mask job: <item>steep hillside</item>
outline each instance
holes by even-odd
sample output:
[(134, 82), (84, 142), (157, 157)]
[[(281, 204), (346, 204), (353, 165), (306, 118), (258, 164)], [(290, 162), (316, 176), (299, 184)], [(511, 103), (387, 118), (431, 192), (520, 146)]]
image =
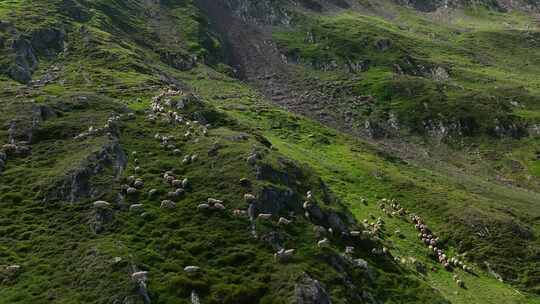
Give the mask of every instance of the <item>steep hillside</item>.
[(150, 1), (128, 0), (65, 0), (43, 1), (13, 0), (0, 3), (0, 303), (535, 303), (540, 303), (540, 194), (538, 70), (540, 66), (534, 1), (515, 2), (375, 1), (316, 1), (174, 0)]

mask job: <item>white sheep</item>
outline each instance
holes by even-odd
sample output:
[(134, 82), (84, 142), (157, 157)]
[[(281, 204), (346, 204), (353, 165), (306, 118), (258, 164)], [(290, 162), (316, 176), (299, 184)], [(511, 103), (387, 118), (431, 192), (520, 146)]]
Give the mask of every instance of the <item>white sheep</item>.
[(189, 180), (188, 178), (184, 178), (182, 181), (182, 187), (184, 188), (188, 188), (189, 186)]
[(326, 238), (324, 238), (324, 239), (317, 242), (317, 246), (320, 247), (326, 246), (330, 244), (330, 241)]
[(19, 270), (20, 272), (21, 266), (19, 265), (10, 265), (5, 268), (7, 272), (14, 273), (18, 272)]
[(285, 261), (292, 257), (295, 251), (295, 249), (291, 249), (285, 250), (286, 249), (282, 249), (280, 250), (274, 254), (274, 258), (279, 261)]
[(233, 215), (237, 217), (239, 217), (247, 215), (247, 211), (245, 210), (244, 210), (237, 209), (233, 210)]
[(212, 209), (219, 210), (225, 210), (226, 208), (223, 204), (219, 203), (216, 203), (212, 206), (211, 207)]
[(218, 203), (222, 204), (223, 202), (223, 201), (216, 199), (212, 198), (208, 198), (207, 201), (210, 205), (212, 205)]
[(185, 272), (190, 273), (194, 273), (199, 271), (202, 269), (198, 266), (186, 266), (184, 269)]
[(172, 202), (174, 201), (167, 200), (163, 200), (161, 203), (160, 208), (163, 209), (172, 209), (176, 208), (176, 203)]
[(362, 232), (358, 231), (350, 231), (350, 235), (354, 237), (357, 237), (362, 235)]
[(182, 187), (182, 181), (177, 179), (173, 180), (171, 184), (172, 184), (173, 187), (178, 187), (176, 188)]
[(96, 201), (93, 203), (93, 207), (97, 209), (106, 209), (110, 207), (111, 205), (111, 204), (105, 201)]
[(210, 205), (206, 203), (202, 203), (198, 205), (197, 208), (201, 210), (208, 209), (210, 208)]
[(133, 188), (140, 189), (144, 187), (144, 182), (141, 180), (139, 179), (135, 181), (133, 185), (135, 187)]
[(137, 189), (132, 187), (128, 187), (126, 190), (126, 193), (129, 195), (135, 194), (137, 191)]
[(258, 215), (259, 220), (260, 219), (267, 220), (271, 219), (272, 215), (273, 214), (266, 214), (262, 213)]
[(248, 203), (252, 203), (256, 201), (256, 197), (252, 194), (248, 194), (250, 193), (244, 195), (244, 200)]
[(280, 217), (278, 221), (278, 224), (281, 225), (289, 225), (291, 222), (291, 220), (289, 220), (283, 217)]
[(172, 183), (175, 179), (175, 177), (170, 175), (169, 175), (165, 178), (165, 182), (169, 184), (173, 184)]
[(356, 249), (352, 246), (346, 246), (345, 249), (345, 254), (349, 254), (350, 255), (354, 253), (354, 249)]
[(146, 281), (148, 276), (148, 272), (146, 271), (140, 271), (132, 273), (131, 277), (134, 281), (139, 282), (144, 282)]

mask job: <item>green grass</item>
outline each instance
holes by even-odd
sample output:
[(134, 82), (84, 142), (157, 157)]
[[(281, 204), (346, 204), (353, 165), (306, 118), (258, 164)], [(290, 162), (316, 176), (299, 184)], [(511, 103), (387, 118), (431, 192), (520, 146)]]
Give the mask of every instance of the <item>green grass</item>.
[[(506, 205), (506, 202), (513, 201), (513, 210), (530, 211), (530, 203), (539, 199), (520, 190), (511, 192), (503, 188), (472, 177), (458, 176), (444, 176), (439, 173), (392, 162), (374, 155), (374, 151), (360, 145), (355, 141), (299, 117), (293, 117), (258, 103), (249, 106), (246, 101), (232, 99), (225, 104), (221, 101), (215, 101), (224, 109), (238, 118), (262, 129), (273, 144), (284, 154), (308, 164), (316, 170), (336, 193), (346, 201), (359, 220), (370, 216), (383, 216), (375, 205), (376, 200), (385, 197), (397, 198), (414, 212), (419, 212), (430, 219), (430, 226), (435, 227), (446, 236), (452, 235), (453, 223), (447, 222), (446, 215), (458, 219), (478, 207), (488, 209)], [(529, 299), (480, 271), (480, 277), (460, 274), (469, 286), (469, 290), (464, 291), (449, 283), (452, 275), (440, 269), (437, 273), (430, 273), (426, 279), (433, 286), (440, 290), (453, 303), (499, 303), (503, 301), (511, 303), (535, 303), (539, 300)], [(425, 249), (420, 245), (410, 224), (395, 220), (388, 219), (392, 226), (387, 231), (392, 232), (397, 226), (407, 237), (403, 240), (391, 236), (388, 241), (395, 246), (396, 254), (400, 256), (411, 256), (425, 261), (430, 265), (437, 265), (425, 257)], [(207, 82), (199, 80), (194, 81), (194, 86), (210, 98), (218, 92), (224, 95), (228, 94), (228, 89), (235, 92), (242, 91), (237, 86), (226, 83), (219, 85), (214, 81), (210, 87)], [(369, 198), (370, 203), (367, 207), (358, 203), (361, 197)], [(246, 109), (238, 110), (235, 106), (239, 103), (246, 104)], [(468, 249), (469, 255), (473, 254), (475, 249)], [(256, 98), (254, 93), (242, 92)], [(473, 198), (470, 191), (478, 193)], [(531, 264), (525, 267), (535, 267), (531, 259)], [(531, 215), (531, 219), (539, 215)]]
[[(33, 127), (32, 154), (25, 158), (10, 158), (0, 180), (0, 265), (21, 264), (23, 270), (14, 278), (0, 270), (0, 303), (78, 303), (141, 302), (129, 277), (134, 268), (150, 271), (148, 289), (154, 303), (188, 303), (191, 290), (198, 289), (204, 303), (285, 303), (291, 300), (296, 280), (305, 272), (323, 283), (335, 303), (355, 303), (353, 292), (364, 291), (385, 303), (540, 303), (539, 297), (514, 288), (538, 292), (538, 240), (522, 238), (513, 230), (527, 227), (538, 236), (538, 194), (518, 188), (508, 188), (469, 171), (459, 172), (444, 164), (436, 170), (407, 163), (367, 143), (271, 105), (257, 91), (204, 65), (218, 62), (224, 50), (202, 14), (190, 0), (145, 7), (134, 1), (80, 2), (92, 8), (93, 17), (85, 23), (64, 18), (56, 7), (60, 2), (3, 1), (0, 5), (0, 18), (22, 20), (17, 26), (21, 32), (63, 23), (69, 32), (68, 55), (41, 59), (35, 78), (45, 74), (53, 64), (60, 65), (59, 80), (38, 88), (26, 88), (2, 77), (0, 83), (1, 127), (16, 119), (20, 128), (31, 126), (32, 104), (50, 105), (59, 115)], [(385, 19), (352, 13), (323, 16), (307, 16), (291, 29), (274, 34), (280, 44), (308, 60), (371, 59), (374, 65), (354, 81), (348, 73), (300, 68), (298, 74), (310, 80), (335, 81), (352, 86), (354, 94), (374, 94), (377, 108), (357, 110), (385, 116), (389, 110), (410, 116), (410, 126), (421, 121), (423, 102), (429, 102), (434, 113), (464, 115), (478, 109), (477, 117), (486, 121), (510, 108), (502, 104), (514, 98), (524, 106), (515, 115), (536, 122), (537, 67), (533, 64), (518, 71), (512, 69), (524, 59), (507, 56), (513, 52), (534, 64), (537, 54), (525, 52), (516, 32), (489, 25), (492, 20), (510, 20), (514, 30), (520, 30), (528, 20), (521, 14), (468, 13), (465, 18), (442, 26), (404, 10), (400, 20), (410, 25), (409, 31)], [(453, 274), (443, 270), (426, 253), (409, 222), (387, 217), (381, 242), (355, 242), (356, 256), (368, 260), (373, 277), (349, 266), (340, 266), (338, 256), (349, 243), (333, 236), (331, 248), (317, 249), (312, 224), (303, 217), (301, 207), (306, 191), (313, 190), (323, 209), (352, 215), (356, 222), (384, 216), (375, 203), (382, 198), (396, 198), (408, 209), (425, 217), (451, 253), (464, 253), (478, 276), (457, 272), (468, 288), (460, 290), (451, 279)], [(298, 249), (292, 263), (280, 264), (273, 261), (274, 248), (264, 240), (251, 238), (248, 220), (225, 213), (203, 214), (195, 207), (209, 197), (221, 198), (229, 209), (246, 208), (242, 195), (267, 188), (292, 191), (291, 208), (297, 215), (294, 225), (283, 227), (258, 221), (255, 226), (261, 237), (275, 231), (285, 247)], [(92, 126), (101, 126), (112, 113), (136, 112), (136, 119), (120, 121), (120, 145), (128, 156), (127, 168), (117, 180), (108, 164), (92, 175), (89, 183), (102, 190), (97, 197), (81, 199), (75, 202), (43, 201), (71, 172), (87, 165), (89, 159), (111, 141), (107, 135), (76, 141), (72, 138)], [(200, 94), (204, 102), (184, 111), (185, 116), (196, 117), (195, 111), (208, 117), (211, 127), (207, 136), (185, 139), (186, 127), (146, 121), (145, 114), (151, 99), (170, 84), (166, 78), (177, 80), (179, 85)], [(489, 163), (509, 168), (511, 159), (521, 162), (532, 176), (540, 173), (538, 161), (532, 159), (537, 139), (497, 141), (481, 136), (474, 140), (486, 155), (494, 149), (505, 155)], [(420, 64), (451, 66), (452, 79), (441, 98), (440, 85), (424, 75), (394, 76), (392, 67), (409, 49)], [(168, 170), (188, 179), (192, 185), (173, 211), (158, 207), (170, 187), (164, 184), (161, 175)], [(160, 51), (167, 50), (203, 57), (196, 69), (180, 72), (160, 60)], [(99, 235), (90, 230), (97, 217), (90, 203), (100, 198), (113, 202), (114, 218)], [(132, 175), (144, 178), (145, 190), (156, 188), (160, 197), (150, 198), (144, 192), (122, 199), (117, 198), (125, 177)], [(409, 264), (394, 263), (395, 257), (413, 257), (438, 271), (421, 275)], [(173, 135), (182, 155), (175, 155), (154, 140), (154, 133)], [(254, 148), (264, 155), (258, 163), (272, 173), (264, 179), (245, 160)], [(515, 281), (500, 283), (489, 275), (483, 267), (483, 260)], [(380, 38), (392, 38), (392, 49), (380, 54), (373, 45)], [(470, 224), (489, 226), (493, 238), (478, 238)], [(484, 48), (494, 64), (479, 66), (474, 55)], [(373, 257), (370, 249), (384, 245), (390, 249), (392, 257)], [(127, 210), (131, 203), (143, 203), (147, 214), (144, 218)], [(320, 41), (308, 46), (304, 41), (305, 29), (312, 29)], [(200, 265), (204, 271), (197, 275), (184, 274), (183, 266)], [(199, 155), (196, 163), (182, 164), (183, 155)], [(253, 182), (251, 190), (241, 186), (238, 180), (245, 177)], [(154, 11), (160, 18), (146, 18), (142, 8)], [(454, 162), (473, 169), (467, 157)], [(514, 179), (524, 182), (524, 172), (512, 172)], [(7, 138), (7, 128), (0, 128), (0, 144)], [(472, 31), (454, 35), (457, 27), (469, 27)], [(392, 233), (399, 227), (403, 239)], [(368, 198), (368, 205), (359, 204), (361, 198)], [(407, 87), (415, 87), (414, 95), (407, 92)], [(247, 133), (245, 141), (234, 138)], [(217, 155), (208, 152), (219, 146)]]

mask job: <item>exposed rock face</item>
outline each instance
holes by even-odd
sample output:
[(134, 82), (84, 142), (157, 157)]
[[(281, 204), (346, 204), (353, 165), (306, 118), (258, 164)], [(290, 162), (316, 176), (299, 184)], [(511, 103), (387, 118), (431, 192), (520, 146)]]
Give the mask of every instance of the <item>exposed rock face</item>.
[(50, 28), (45, 28), (43, 29), (39, 29), (32, 33), (31, 42), (32, 46), (36, 53), (49, 57), (51, 57), (62, 51), (64, 47), (64, 43), (65, 35), (64, 31), (60, 29)]
[(19, 38), (13, 42), (11, 48), (15, 56), (14, 61), (8, 69), (8, 75), (13, 79), (22, 83), (27, 83), (31, 81), (32, 74), (36, 69), (38, 64), (37, 59), (34, 53), (34, 50), (30, 41), (24, 38)]
[(72, 203), (84, 198), (95, 198), (109, 190), (110, 185), (95, 186), (91, 184), (91, 178), (103, 172), (107, 166), (112, 168), (114, 176), (119, 177), (127, 164), (127, 157), (118, 142), (114, 140), (104, 146), (100, 152), (89, 156), (85, 163), (78, 168), (71, 171), (54, 187), (48, 192), (44, 198), (44, 202), (56, 201), (60, 201)]
[(237, 17), (247, 23), (262, 24), (283, 25), (290, 24), (291, 19), (284, 7), (274, 1), (266, 0), (259, 1), (233, 0), (228, 0), (224, 2), (228, 9)]
[(451, 8), (469, 6), (482, 6), (501, 11), (513, 9), (532, 10), (538, 7), (538, 1), (518, 0), (511, 1), (505, 0), (395, 0), (397, 3), (413, 7), (418, 10), (428, 12), (434, 11), (441, 8)]
[(258, 196), (259, 199), (253, 204), (256, 214), (263, 213), (278, 214), (284, 210), (293, 210), (299, 206), (300, 201), (300, 197), (290, 189), (283, 190), (272, 186), (269, 186), (262, 189)]
[[(4, 27), (9, 30), (10, 35), (13, 42), (7, 51), (8, 58), (12, 58), (7, 68), (4, 72), (14, 80), (25, 84), (31, 81), (33, 72), (38, 68), (38, 56), (53, 57), (64, 49), (65, 32), (61, 29), (51, 28), (47, 28), (37, 29), (29, 35), (24, 35), (18, 32), (14, 27), (9, 24), (4, 24)], [(1, 43), (5, 44), (3, 37)]]
[(197, 62), (197, 58), (191, 56), (186, 54), (174, 52), (162, 52), (160, 55), (161, 61), (179, 70), (183, 71), (187, 71), (192, 69), (196, 66)]
[(294, 298), (292, 302), (294, 304), (330, 304), (332, 303), (326, 291), (319, 281), (315, 280), (311, 278), (306, 274), (304, 274), (300, 281), (295, 285)]

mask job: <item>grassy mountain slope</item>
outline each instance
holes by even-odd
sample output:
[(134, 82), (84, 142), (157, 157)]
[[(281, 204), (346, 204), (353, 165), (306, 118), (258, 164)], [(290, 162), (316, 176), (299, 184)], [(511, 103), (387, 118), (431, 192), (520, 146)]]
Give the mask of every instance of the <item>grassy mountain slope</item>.
[[(229, 42), (210, 25), (192, 1), (8, 1), (0, 4), (2, 55), (0, 139), (32, 150), (10, 153), (0, 177), (1, 246), (0, 265), (22, 265), (16, 274), (1, 268), (0, 303), (144, 303), (146, 294), (153, 303), (188, 303), (194, 290), (204, 303), (301, 303), (302, 285), (315, 287), (309, 277), (318, 281), (333, 303), (540, 303), (538, 296), (538, 239), (538, 193), (504, 186), (464, 172), (424, 169), (388, 154), (367, 143), (301, 116), (292, 115), (278, 108), (251, 86), (228, 76), (235, 72), (222, 61), (229, 56)], [(409, 220), (386, 216), (376, 204), (381, 198), (395, 198), (410, 211), (421, 215), (440, 237), (449, 255), (461, 254), (474, 273), (444, 270), (426, 251)], [(190, 124), (149, 117), (152, 98), (172, 87), (179, 91), (170, 97), (185, 102), (186, 108), (177, 110)], [(159, 208), (170, 189), (161, 176), (166, 171), (190, 180), (184, 196), (177, 199), (174, 210)], [(373, 221), (380, 216), (386, 222), (377, 239), (363, 240), (340, 236), (341, 222), (350, 230), (359, 229), (364, 218)], [(270, 222), (232, 216), (232, 209), (247, 209), (244, 193), (256, 193), (263, 211), (275, 214)], [(321, 31), (365, 20), (354, 13), (327, 17), (306, 16), (301, 27), (321, 22)], [(304, 218), (302, 204), (309, 189), (326, 216), (322, 220)], [(366, 72), (366, 83), (378, 79), (388, 89), (389, 57), (381, 56), (381, 67)], [(327, 248), (318, 248), (314, 224), (335, 228)], [(224, 201), (226, 212), (197, 210), (197, 205), (211, 197)], [(122, 188), (131, 175), (143, 179), (145, 186), (134, 195), (126, 195)], [(368, 261), (368, 270), (356, 267), (342, 255), (346, 245), (355, 247), (354, 257)], [(275, 35), (285, 48), (293, 49), (295, 30), (281, 28)], [(284, 263), (275, 262), (273, 255), (280, 247), (297, 249), (291, 261)], [(141, 288), (129, 275), (142, 270), (149, 272), (147, 288)], [(22, 84), (12, 80), (14, 65), (22, 76), (30, 70), (32, 82)], [(534, 140), (532, 142), (526, 147), (512, 140), (508, 145), (528, 158)], [(90, 128), (100, 128), (117, 115), (106, 130), (75, 139)], [(487, 271), (485, 261), (507, 281), (499, 282)], [(338, 76), (300, 67), (300, 72), (326, 77)], [(91, 204), (98, 199), (112, 203), (104, 211)], [(290, 226), (276, 225), (278, 216), (294, 219)], [(188, 264), (200, 266), (202, 271), (192, 274), (183, 271)], [(380, 25), (373, 31), (395, 31), (402, 37), (402, 30)], [(165, 146), (155, 137), (156, 132), (172, 138)], [(451, 278), (456, 273), (466, 284), (460, 289)], [(389, 248), (388, 255), (373, 255), (372, 249)], [(511, 64), (490, 69), (506, 75)], [(535, 101), (526, 104), (526, 113), (535, 113)], [(302, 44), (297, 51), (320, 52)], [(367, 17), (370, 27), (383, 21)], [(32, 55), (24, 47), (23, 39), (32, 45)], [(157, 196), (148, 196), (149, 189), (157, 189)], [(334, 52), (313, 57), (340, 56)], [(133, 204), (143, 204), (140, 214)], [(255, 163), (245, 159), (257, 154)], [(192, 163), (183, 160), (197, 154)], [(341, 220), (328, 220), (333, 213)], [(239, 183), (245, 177), (251, 185)], [(486, 138), (489, 149), (495, 145)]]

